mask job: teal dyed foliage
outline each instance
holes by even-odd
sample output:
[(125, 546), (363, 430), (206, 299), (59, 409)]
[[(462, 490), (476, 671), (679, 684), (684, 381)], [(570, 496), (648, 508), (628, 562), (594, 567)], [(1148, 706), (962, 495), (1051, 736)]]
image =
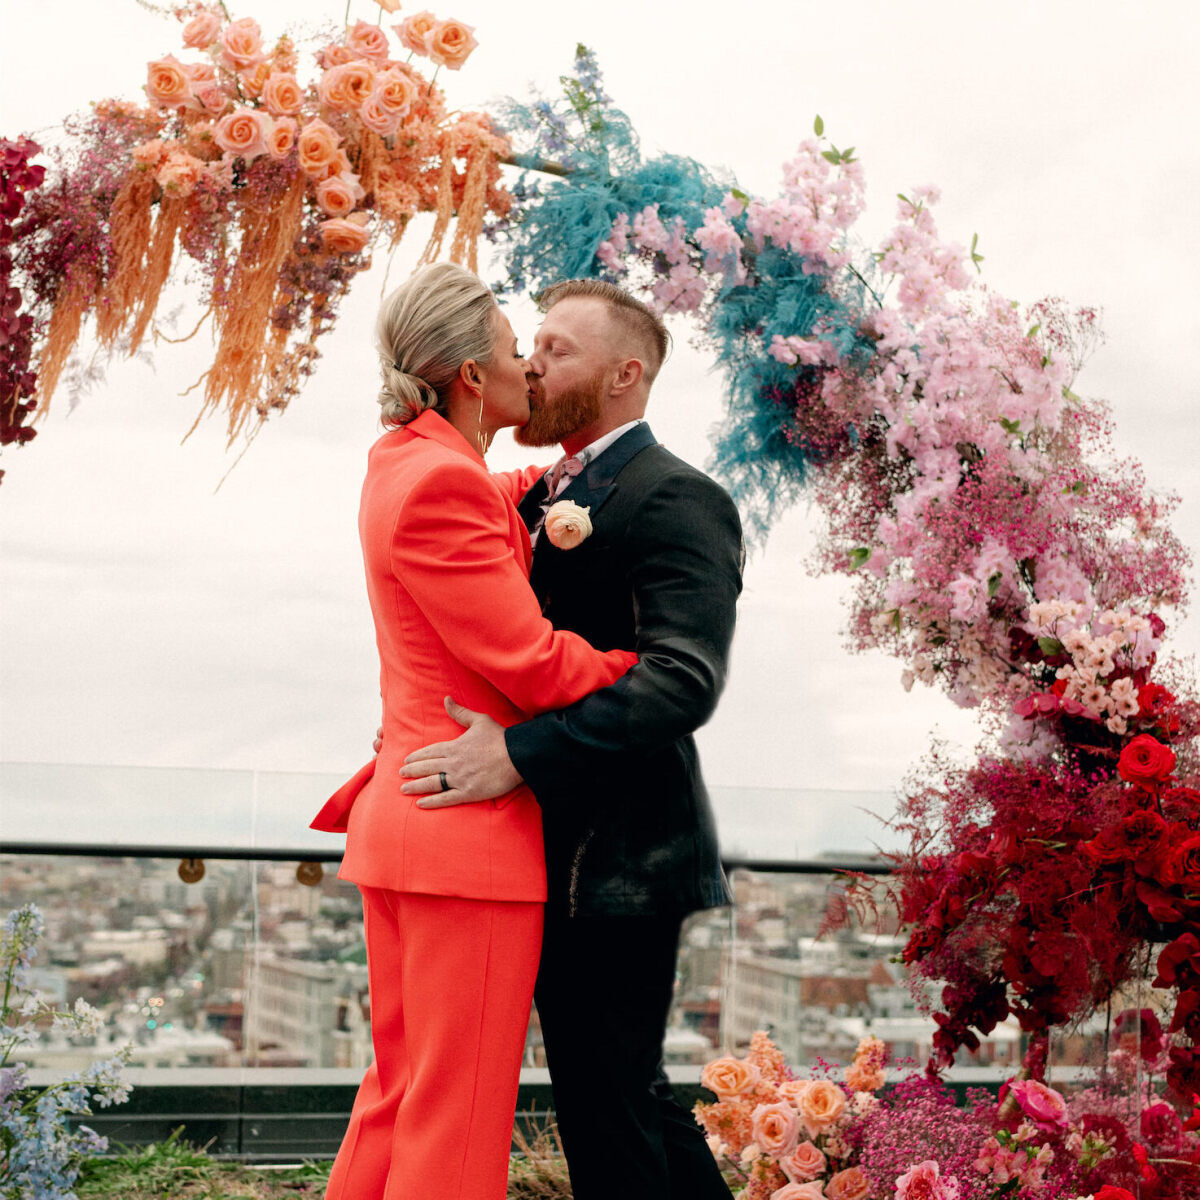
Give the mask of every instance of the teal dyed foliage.
[(595, 252), (620, 213), (634, 214), (655, 203), (665, 225), (681, 216), (691, 229), (702, 223), (704, 210), (719, 203), (725, 190), (698, 162), (672, 154), (643, 162), (637, 137), (627, 115), (613, 106), (604, 91), (593, 53), (581, 45), (576, 52), (574, 74), (562, 77), (563, 96), (554, 102), (541, 98), (529, 103), (509, 101), (501, 107), (496, 120), (515, 148), (518, 164), (557, 163), (568, 173), (564, 178), (524, 174), (513, 190), (516, 203), (510, 219), (491, 230), (506, 241), (508, 278), (499, 290), (537, 293), (558, 280), (603, 274)]
[(874, 347), (858, 333), (865, 290), (821, 273), (805, 273), (801, 256), (789, 250), (768, 245), (761, 253), (744, 252), (749, 273), (747, 283), (722, 290), (708, 316), (706, 332), (726, 380), (727, 415), (713, 432), (712, 470), (725, 481), (742, 514), (751, 541), (762, 541), (775, 518), (801, 495), (811, 469), (851, 451), (857, 439), (853, 427), (822, 428), (812, 409), (825, 410), (819, 396), (820, 368), (782, 364), (766, 352), (775, 336), (817, 337), (832, 344), (851, 369), (863, 368)]
[[(802, 256), (773, 244), (756, 251), (743, 214), (732, 221), (744, 243), (745, 282), (737, 283), (730, 268), (725, 283), (696, 316), (726, 378), (728, 411), (713, 435), (712, 470), (726, 483), (739, 507), (750, 539), (761, 542), (776, 516), (801, 494), (811, 469), (851, 451), (857, 438), (854, 429), (829, 425), (820, 396), (820, 368), (780, 364), (766, 352), (774, 336), (818, 337), (833, 344), (850, 369), (862, 369), (873, 349), (858, 333), (865, 292), (852, 276), (805, 271)], [(489, 231), (505, 243), (507, 278), (496, 290), (538, 293), (561, 278), (610, 277), (595, 253), (620, 213), (632, 217), (651, 204), (668, 229), (679, 216), (693, 233), (703, 223), (705, 210), (720, 205), (733, 186), (693, 160), (669, 154), (644, 162), (631, 120), (605, 95), (594, 54), (579, 46), (572, 75), (561, 77), (563, 95), (556, 100), (508, 101), (500, 110), (499, 122), (516, 149), (520, 165), (559, 164), (562, 177), (527, 170), (513, 190), (516, 203), (509, 219)], [(654, 262), (655, 270), (667, 270), (666, 260)]]

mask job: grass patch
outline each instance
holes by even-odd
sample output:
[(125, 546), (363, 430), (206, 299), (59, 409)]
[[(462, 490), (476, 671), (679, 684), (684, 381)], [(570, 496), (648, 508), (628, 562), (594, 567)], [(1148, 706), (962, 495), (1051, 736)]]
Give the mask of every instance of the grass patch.
[[(165, 1142), (118, 1152), (111, 1158), (86, 1162), (75, 1190), (78, 1200), (299, 1200), (322, 1197), (332, 1162), (308, 1163), (296, 1168), (266, 1169), (213, 1160), (206, 1152), (182, 1141), (180, 1128)], [(514, 1138), (519, 1151), (510, 1161), (508, 1200), (571, 1200), (571, 1190), (557, 1130), (551, 1121), (527, 1138), (518, 1127)]]

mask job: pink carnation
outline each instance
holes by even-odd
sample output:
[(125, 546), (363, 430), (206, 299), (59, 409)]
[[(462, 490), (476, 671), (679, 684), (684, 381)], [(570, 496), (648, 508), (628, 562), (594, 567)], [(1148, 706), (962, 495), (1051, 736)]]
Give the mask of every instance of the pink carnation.
[(932, 1160), (925, 1160), (897, 1178), (894, 1200), (957, 1200), (959, 1193), (959, 1185), (957, 1179), (952, 1176), (941, 1179), (939, 1164)]

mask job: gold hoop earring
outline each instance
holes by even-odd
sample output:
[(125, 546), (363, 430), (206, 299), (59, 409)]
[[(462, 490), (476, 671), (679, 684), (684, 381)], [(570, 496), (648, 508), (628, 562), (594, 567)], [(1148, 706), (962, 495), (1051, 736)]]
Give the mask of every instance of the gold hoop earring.
[(481, 455), (485, 455), (490, 444), (484, 432), (482, 423), (484, 402), (481, 390), (480, 395), (480, 405), (477, 423), (477, 432), (476, 436)]

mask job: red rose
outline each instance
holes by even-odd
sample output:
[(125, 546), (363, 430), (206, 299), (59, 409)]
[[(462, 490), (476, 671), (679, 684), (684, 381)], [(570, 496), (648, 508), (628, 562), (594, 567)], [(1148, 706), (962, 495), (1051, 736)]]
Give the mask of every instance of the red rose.
[(1179, 786), (1167, 789), (1162, 796), (1162, 803), (1165, 811), (1182, 820), (1196, 820), (1200, 815), (1200, 790), (1189, 786)]
[(1118, 762), (1118, 773), (1122, 779), (1141, 787), (1152, 788), (1169, 777), (1175, 768), (1176, 758), (1174, 751), (1150, 735), (1142, 734), (1132, 739), (1122, 750)]
[(1136, 886), (1137, 897), (1145, 906), (1152, 919), (1159, 922), (1168, 923), (1182, 920), (1193, 906), (1181, 898), (1148, 881), (1140, 880)]
[(1158, 974), (1152, 985), (1154, 987), (1172, 987), (1178, 982), (1200, 982), (1200, 941), (1195, 934), (1188, 932), (1175, 939), (1162, 950), (1157, 960)]
[(1167, 849), (1161, 877), (1164, 883), (1180, 885), (1185, 891), (1192, 892), (1200, 891), (1200, 834), (1192, 834)]
[(1149, 864), (1163, 839), (1167, 829), (1167, 823), (1159, 814), (1151, 809), (1139, 809), (1128, 815), (1084, 845), (1085, 852), (1099, 863), (1111, 863), (1124, 860), (1139, 860), (1139, 867)]
[(1133, 1193), (1124, 1188), (1115, 1185), (1105, 1184), (1094, 1195), (1093, 1200), (1137, 1200)]

